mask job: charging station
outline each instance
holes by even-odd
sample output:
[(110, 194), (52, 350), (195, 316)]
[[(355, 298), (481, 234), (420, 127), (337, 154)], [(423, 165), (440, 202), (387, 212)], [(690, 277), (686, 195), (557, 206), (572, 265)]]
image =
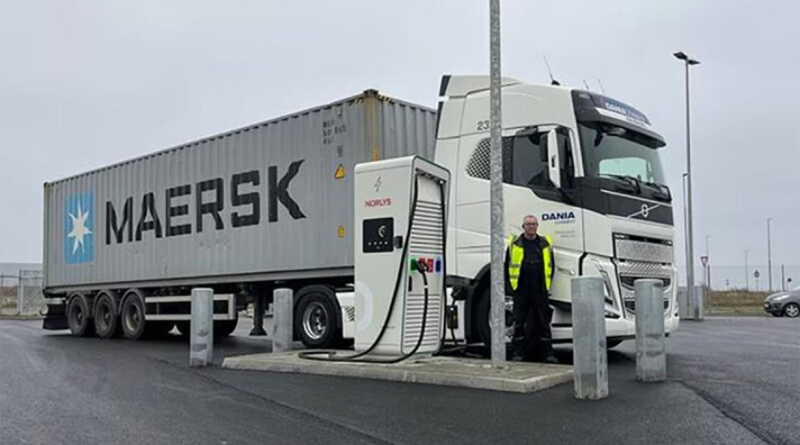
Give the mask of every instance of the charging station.
[(355, 348), (358, 353), (401, 356), (436, 353), (440, 349), (443, 331), (445, 296), (445, 257), (447, 201), (449, 194), (449, 171), (420, 157), (414, 156), (360, 164), (355, 169)]

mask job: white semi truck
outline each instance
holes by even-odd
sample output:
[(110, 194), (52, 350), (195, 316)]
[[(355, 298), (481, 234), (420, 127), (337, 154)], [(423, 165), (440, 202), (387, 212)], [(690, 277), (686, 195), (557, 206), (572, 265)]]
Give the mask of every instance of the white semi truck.
[[(443, 76), (438, 111), (383, 96), (372, 90), (351, 98), (195, 142), (45, 185), (45, 292), (51, 300), (45, 328), (70, 328), (75, 336), (97, 331), (102, 338), (119, 334), (138, 339), (147, 330), (186, 329), (190, 287), (211, 286), (219, 296), (215, 317), (228, 333), (235, 322), (237, 302), (269, 298), (273, 287), (294, 288), (296, 334), (308, 347), (331, 347), (354, 337), (356, 316), (353, 298), (353, 205), (381, 205), (380, 199), (355, 203), (351, 176), (355, 163), (411, 155), (427, 157), (450, 172), (446, 243), (447, 339), (472, 343), (489, 342), (489, 84), (487, 76)], [(570, 278), (595, 275), (604, 279), (608, 343), (611, 347), (635, 335), (633, 284), (638, 277), (663, 280), (665, 325), (668, 334), (679, 326), (676, 296), (671, 195), (666, 185), (659, 153), (666, 144), (643, 113), (619, 101), (592, 92), (558, 86), (534, 85), (506, 78), (502, 80), (505, 216), (507, 235), (520, 233), (523, 217), (531, 213), (540, 219), (540, 231), (553, 237), (556, 268), (551, 294), (554, 342), (571, 340)]]
[[(540, 232), (552, 235), (556, 267), (550, 301), (554, 309), (553, 326), (554, 342), (571, 339), (570, 279), (577, 276), (601, 276), (605, 282), (607, 334), (611, 346), (635, 335), (633, 282), (639, 278), (656, 278), (663, 281), (665, 329), (670, 333), (678, 327), (676, 296), (671, 197), (661, 166), (659, 150), (666, 145), (662, 137), (653, 131), (647, 116), (626, 104), (592, 92), (557, 86), (532, 85), (510, 79), (502, 80), (505, 220), (508, 234), (519, 234), (524, 215), (533, 214), (540, 219)], [(448, 273), (452, 278), (461, 320), (467, 321), (459, 330), (467, 339), (475, 331), (486, 342), (490, 331), (488, 324), (489, 194), (489, 94), (487, 77), (444, 77), (442, 84), (435, 161), (451, 170)]]

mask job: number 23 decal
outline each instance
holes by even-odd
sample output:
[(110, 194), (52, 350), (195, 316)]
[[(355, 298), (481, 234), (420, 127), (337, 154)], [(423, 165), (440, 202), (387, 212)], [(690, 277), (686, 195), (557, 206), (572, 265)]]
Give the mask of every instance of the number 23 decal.
[(486, 131), (490, 129), (490, 121), (488, 120), (482, 120), (477, 122), (477, 131)]

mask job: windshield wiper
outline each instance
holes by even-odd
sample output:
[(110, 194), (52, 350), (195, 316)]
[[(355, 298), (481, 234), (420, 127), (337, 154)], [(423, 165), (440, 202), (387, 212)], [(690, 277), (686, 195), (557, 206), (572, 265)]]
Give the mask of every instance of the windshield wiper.
[(625, 188), (625, 190), (641, 194), (641, 187), (640, 180), (634, 176), (628, 175), (606, 174), (601, 175), (604, 176), (616, 179), (630, 186), (630, 188)]
[(640, 181), (644, 184), (653, 189), (656, 192), (653, 194), (654, 198), (664, 201), (671, 201), (671, 192), (668, 186), (654, 182)]

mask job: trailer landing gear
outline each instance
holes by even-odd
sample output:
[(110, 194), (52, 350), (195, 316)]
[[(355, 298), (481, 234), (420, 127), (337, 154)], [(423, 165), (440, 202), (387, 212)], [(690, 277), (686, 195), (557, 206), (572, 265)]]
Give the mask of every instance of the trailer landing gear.
[(255, 296), (254, 299), (253, 327), (249, 335), (252, 336), (265, 336), (267, 335), (263, 327), (264, 314), (265, 310), (264, 304), (265, 300), (265, 295), (261, 294)]

